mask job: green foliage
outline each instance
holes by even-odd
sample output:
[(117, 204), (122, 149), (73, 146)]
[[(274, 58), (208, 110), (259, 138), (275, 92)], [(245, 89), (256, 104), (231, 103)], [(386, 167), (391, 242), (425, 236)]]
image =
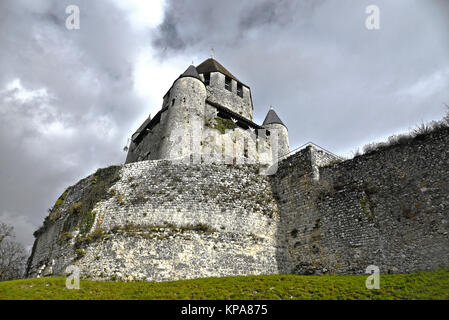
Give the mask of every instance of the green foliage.
[(216, 121), (215, 129), (217, 129), (222, 134), (223, 134), (227, 131), (225, 130), (231, 130), (236, 128), (236, 124), (230, 119), (217, 118)]
[(63, 232), (62, 234), (61, 232), (60, 239), (61, 241), (65, 242), (71, 240), (73, 237), (71, 233), (67, 232)]
[(93, 210), (91, 210), (91, 211), (84, 215), (83, 215), (79, 224), (80, 232), (82, 234), (87, 234), (90, 230), (95, 220), (96, 214), (97, 213)]
[(80, 202), (76, 202), (78, 203), (74, 203), (68, 210), (69, 214), (74, 214), (78, 215), (82, 213), (82, 205), (84, 205)]
[(208, 127), (218, 130), (221, 134), (225, 134), (227, 129), (228, 130), (232, 130), (236, 128), (237, 126), (231, 119), (227, 119), (218, 117), (204, 123)]
[(81, 280), (79, 290), (68, 290), (65, 286), (66, 278), (42, 278), (0, 282), (0, 299), (59, 300), (99, 300), (111, 300), (128, 299), (143, 300), (156, 299), (173, 300), (177, 299), (192, 300), (209, 300), (213, 299), (226, 300), (292, 300), (405, 300), (418, 299), (449, 300), (449, 268), (432, 271), (407, 274), (380, 274), (380, 289), (368, 290), (364, 284), (368, 275), (332, 275), (312, 276), (290, 275), (241, 276), (220, 278), (209, 278), (163, 282), (129, 282), (93, 281)]
[(71, 226), (79, 226), (81, 236), (84, 235), (91, 231), (92, 226), (95, 221), (96, 213), (93, 209), (98, 202), (105, 200), (109, 197), (108, 190), (113, 184), (119, 180), (119, 174), (120, 166), (113, 166), (106, 168), (97, 170), (91, 184), (89, 185), (82, 202), (75, 203), (68, 212), (73, 215)]
[(197, 231), (205, 233), (213, 233), (217, 231), (213, 228), (205, 224), (200, 223), (200, 224), (193, 225), (180, 228), (183, 230), (190, 230)]
[(55, 204), (56, 207), (57, 205), (57, 207), (61, 205), (65, 199), (67, 195), (71, 188), (70, 186), (69, 188), (67, 188), (64, 192), (58, 199)]
[[(112, 166), (102, 169), (98, 169), (94, 176), (90, 179), (90, 183), (87, 187), (84, 193), (84, 197), (81, 202), (77, 202), (73, 204), (67, 209), (67, 213), (62, 230), (62, 232), (68, 232), (71, 230), (79, 228), (82, 234), (85, 234), (89, 232), (95, 220), (95, 212), (92, 211), (96, 203), (105, 200), (112, 195), (108, 193), (108, 191), (112, 185), (120, 179), (119, 174), (120, 166)], [(73, 187), (69, 187), (57, 200), (49, 215), (45, 218), (43, 226), (34, 233), (34, 236), (37, 237), (45, 231), (52, 222), (61, 216), (60, 207), (64, 201), (67, 195)]]
[(117, 197), (117, 202), (119, 205), (123, 205), (124, 203), (124, 196), (122, 194), (118, 194)]
[[(386, 142), (369, 143), (363, 147), (363, 154), (367, 154), (384, 150), (394, 146), (407, 145), (411, 144), (414, 140), (422, 140), (426, 138), (429, 134), (442, 130), (447, 130), (449, 126), (449, 112), (444, 119), (440, 121), (432, 121), (428, 123), (423, 122), (418, 125), (408, 133), (390, 136)], [(354, 153), (354, 157), (362, 155), (358, 148)]]
[(75, 246), (76, 249), (79, 249), (93, 242), (100, 241), (104, 239), (106, 235), (106, 233), (103, 229), (99, 228), (97, 228), (94, 232), (86, 236), (81, 236), (76, 239)]
[(374, 218), (375, 209), (377, 206), (377, 205), (370, 197), (368, 193), (365, 193), (364, 197), (360, 201), (363, 213), (369, 218), (367, 219), (373, 220)]
[(49, 209), (49, 214), (45, 219), (43, 225), (37, 230), (32, 234), (36, 237), (37, 237), (46, 230), (49, 225), (56, 220), (61, 217), (61, 214), (60, 207), (64, 201), (71, 188), (72, 187), (68, 187), (64, 192), (57, 200), (52, 208)]
[(85, 250), (81, 249), (76, 249), (75, 251), (76, 257), (76, 259), (80, 259), (85, 256), (86, 253)]
[(162, 232), (166, 230), (170, 230), (175, 232), (194, 231), (205, 233), (213, 233), (217, 231), (215, 229), (207, 225), (201, 223), (194, 225), (190, 225), (178, 227), (170, 223), (165, 223), (162, 225), (145, 225), (127, 224), (122, 227), (117, 225), (112, 228), (110, 232), (117, 233), (155, 233)]

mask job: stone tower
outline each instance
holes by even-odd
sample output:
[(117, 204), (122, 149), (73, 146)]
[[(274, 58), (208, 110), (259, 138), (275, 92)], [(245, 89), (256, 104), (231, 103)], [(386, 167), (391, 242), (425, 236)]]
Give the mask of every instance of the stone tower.
[(209, 58), (199, 65), (196, 69), (204, 81), (208, 92), (208, 101), (219, 104), (249, 120), (253, 122), (253, 106), (250, 88), (240, 81), (217, 61), (211, 58)]
[(263, 123), (263, 127), (269, 130), (272, 134), (275, 133), (277, 134), (278, 151), (278, 156), (281, 157), (286, 155), (290, 152), (288, 136), (288, 130), (284, 123), (281, 120), (272, 107), (271, 106)]
[[(196, 67), (192, 65), (176, 79), (164, 97), (161, 110), (152, 118), (149, 117), (133, 135), (127, 156), (126, 163), (145, 160), (194, 158), (202, 161), (206, 158), (234, 163), (258, 163), (265, 167), (271, 165), (278, 157), (288, 153), (288, 139), (286, 127), (275, 113), (269, 113), (263, 127), (253, 122), (253, 106), (250, 88), (239, 80), (216, 60), (209, 58)], [(278, 134), (271, 135), (272, 130)], [(278, 137), (279, 142), (273, 140)]]
[(183, 157), (192, 153), (196, 153), (200, 152), (198, 143), (195, 143), (194, 136), (202, 137), (203, 126), (205, 115), (205, 103), (207, 94), (205, 85), (194, 66), (192, 64), (173, 84), (168, 93), (168, 108), (166, 112), (167, 124), (165, 127), (164, 143), (162, 144), (159, 157), (162, 159), (170, 159)]

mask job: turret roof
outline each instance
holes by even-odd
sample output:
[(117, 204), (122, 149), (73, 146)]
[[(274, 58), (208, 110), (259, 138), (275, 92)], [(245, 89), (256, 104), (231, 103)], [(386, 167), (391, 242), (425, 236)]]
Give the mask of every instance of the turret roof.
[(269, 112), (268, 112), (266, 117), (263, 123), (263, 125), (272, 124), (280, 124), (284, 126), (286, 125), (281, 121), (281, 120), (274, 110), (273, 108), (270, 108)]
[(180, 77), (180, 78), (185, 77), (192, 77), (202, 81), (201, 77), (200, 77), (196, 68), (192, 65), (190, 65), (186, 70)]
[(196, 70), (201, 74), (211, 72), (220, 72), (238, 82), (240, 82), (240, 81), (216, 60), (212, 58), (209, 58), (196, 67)]

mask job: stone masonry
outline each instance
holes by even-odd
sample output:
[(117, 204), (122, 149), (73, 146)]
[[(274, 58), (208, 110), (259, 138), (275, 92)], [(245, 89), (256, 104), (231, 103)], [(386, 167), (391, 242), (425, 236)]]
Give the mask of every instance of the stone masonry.
[(381, 272), (409, 272), (447, 266), (449, 261), (449, 159), (448, 155), (449, 129), (443, 129), (404, 145), (399, 145), (342, 162), (324, 151), (308, 147), (282, 161), (273, 176), (259, 175), (257, 166), (247, 165), (238, 166), (203, 164), (177, 164), (167, 160), (143, 161), (119, 166), (119, 178), (109, 188), (107, 197), (94, 205), (95, 218), (84, 237), (78, 226), (71, 226), (68, 236), (62, 231), (73, 213), (72, 206), (85, 200), (89, 186), (97, 180), (94, 174), (70, 188), (60, 206), (60, 214), (48, 220), (38, 233), (28, 267), (28, 276), (61, 275), (70, 264), (80, 266), (84, 277), (96, 279), (151, 280), (169, 280), (216, 276), (286, 273), (315, 274), (331, 273), (344, 274), (364, 273), (366, 267), (373, 264), (380, 267)]

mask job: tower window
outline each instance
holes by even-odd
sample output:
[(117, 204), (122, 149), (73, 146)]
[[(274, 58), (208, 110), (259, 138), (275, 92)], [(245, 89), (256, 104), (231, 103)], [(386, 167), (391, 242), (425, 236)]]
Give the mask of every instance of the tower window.
[(171, 107), (172, 106), (175, 104), (175, 99), (172, 99)]
[(243, 98), (243, 87), (241, 83), (237, 83), (237, 95)]
[(232, 93), (232, 80), (231, 78), (226, 76), (225, 79), (225, 89), (231, 91)]
[(248, 138), (245, 138), (244, 141), (244, 157), (247, 158), (248, 158)]
[(205, 85), (210, 85), (210, 73), (205, 73), (204, 76), (204, 81)]

